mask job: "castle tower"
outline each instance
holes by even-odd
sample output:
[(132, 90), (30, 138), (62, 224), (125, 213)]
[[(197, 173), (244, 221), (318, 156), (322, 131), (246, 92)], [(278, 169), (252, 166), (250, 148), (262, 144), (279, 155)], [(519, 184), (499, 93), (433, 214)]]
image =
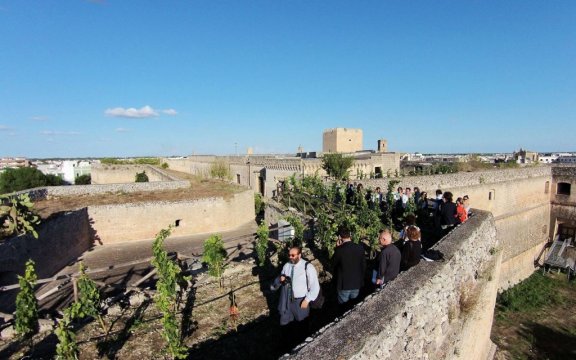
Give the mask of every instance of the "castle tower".
[(361, 129), (341, 128), (334, 128), (332, 129), (328, 129), (323, 132), (323, 153), (350, 153), (363, 150), (363, 134)]
[(377, 148), (379, 153), (383, 153), (387, 152), (387, 140), (385, 139), (379, 139), (377, 144)]

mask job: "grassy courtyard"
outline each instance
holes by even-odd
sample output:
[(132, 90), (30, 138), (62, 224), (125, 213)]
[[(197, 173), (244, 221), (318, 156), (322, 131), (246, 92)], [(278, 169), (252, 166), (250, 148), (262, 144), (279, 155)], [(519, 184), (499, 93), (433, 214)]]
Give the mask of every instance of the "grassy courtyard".
[(491, 337), (493, 341), (499, 348), (495, 359), (576, 359), (576, 281), (567, 282), (566, 274), (548, 273), (544, 276), (542, 271), (538, 271), (521, 283), (499, 295), (495, 312), (495, 317)]

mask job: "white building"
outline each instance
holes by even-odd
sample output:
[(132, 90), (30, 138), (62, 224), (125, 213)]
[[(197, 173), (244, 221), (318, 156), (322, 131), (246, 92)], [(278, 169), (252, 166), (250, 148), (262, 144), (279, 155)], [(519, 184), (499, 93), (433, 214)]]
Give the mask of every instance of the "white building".
[(89, 175), (91, 172), (91, 166), (90, 162), (86, 161), (76, 160), (66, 160), (62, 162), (62, 166), (63, 180), (73, 185), (76, 177), (83, 175)]
[(544, 154), (540, 154), (539, 157), (539, 162), (547, 164), (557, 162), (555, 161), (559, 158), (559, 154), (555, 154), (548, 153)]
[(59, 161), (49, 160), (47, 161), (43, 161), (35, 164), (38, 170), (47, 175), (49, 174), (61, 177), (66, 183), (73, 184), (75, 183), (75, 178), (82, 175), (91, 175), (91, 162), (83, 160), (69, 160)]
[(575, 164), (576, 162), (576, 156), (572, 155), (568, 156), (561, 156), (557, 158), (556, 162), (558, 163), (571, 164)]

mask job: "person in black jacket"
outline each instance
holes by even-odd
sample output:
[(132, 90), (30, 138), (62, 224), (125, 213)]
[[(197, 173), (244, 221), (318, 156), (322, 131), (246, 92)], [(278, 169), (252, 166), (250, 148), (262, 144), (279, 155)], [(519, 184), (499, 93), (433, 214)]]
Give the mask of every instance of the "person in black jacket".
[(340, 239), (339, 244), (335, 250), (333, 258), (333, 266), (337, 284), (338, 300), (339, 304), (343, 304), (358, 297), (361, 286), (362, 288), (366, 267), (366, 263), (364, 249), (361, 244), (352, 243), (350, 232), (347, 228), (341, 228), (339, 232)]
[(421, 250), (422, 252), (421, 235), (420, 230), (415, 226), (411, 226), (407, 227), (406, 231), (408, 240), (404, 243), (402, 247), (401, 260), (401, 270), (403, 271), (407, 270), (411, 267), (418, 264), (420, 260)]
[(386, 229), (381, 231), (379, 239), (380, 243), (383, 247), (378, 257), (378, 265), (376, 277), (376, 286), (382, 287), (389, 282), (396, 278), (400, 270), (401, 254), (399, 250), (392, 242), (392, 237), (389, 230)]
[(457, 213), (457, 209), (456, 205), (453, 201), (453, 194), (450, 192), (444, 192), (443, 197), (443, 202), (440, 206), (440, 223), (442, 231), (442, 236), (446, 235), (458, 222)]

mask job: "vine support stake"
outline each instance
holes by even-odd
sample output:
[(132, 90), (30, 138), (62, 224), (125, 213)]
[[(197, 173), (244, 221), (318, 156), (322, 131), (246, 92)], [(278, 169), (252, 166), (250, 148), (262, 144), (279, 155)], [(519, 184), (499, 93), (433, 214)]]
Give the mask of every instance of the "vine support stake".
[(74, 277), (72, 278), (73, 292), (74, 301), (77, 302), (78, 300), (78, 290), (77, 279), (78, 278)]

